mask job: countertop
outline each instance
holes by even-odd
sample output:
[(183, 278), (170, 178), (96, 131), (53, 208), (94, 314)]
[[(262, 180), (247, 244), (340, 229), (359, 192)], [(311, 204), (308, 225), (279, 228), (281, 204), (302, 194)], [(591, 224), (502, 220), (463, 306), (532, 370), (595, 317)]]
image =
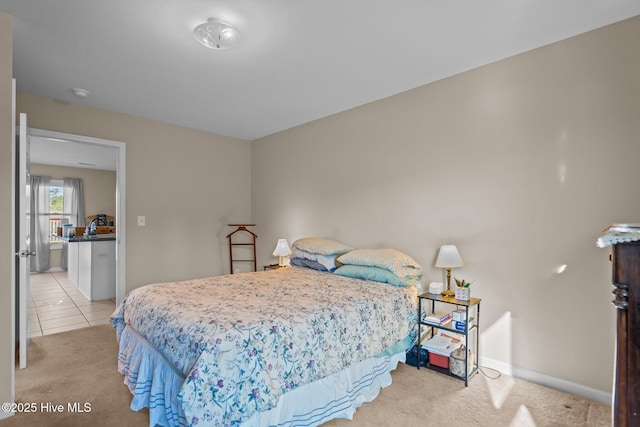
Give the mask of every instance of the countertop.
[(99, 234), (87, 236), (83, 236), (65, 237), (54, 234), (53, 236), (67, 242), (84, 242), (107, 241), (116, 241), (116, 234)]

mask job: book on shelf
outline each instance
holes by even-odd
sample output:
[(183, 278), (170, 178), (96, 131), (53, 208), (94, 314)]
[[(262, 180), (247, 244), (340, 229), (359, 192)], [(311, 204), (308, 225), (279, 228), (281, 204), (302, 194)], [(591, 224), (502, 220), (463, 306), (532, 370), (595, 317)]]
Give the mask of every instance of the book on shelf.
[(423, 313), (423, 317), (422, 320), (423, 322), (442, 326), (443, 325), (451, 321), (452, 317), (451, 312), (442, 311), (438, 311), (433, 313)]

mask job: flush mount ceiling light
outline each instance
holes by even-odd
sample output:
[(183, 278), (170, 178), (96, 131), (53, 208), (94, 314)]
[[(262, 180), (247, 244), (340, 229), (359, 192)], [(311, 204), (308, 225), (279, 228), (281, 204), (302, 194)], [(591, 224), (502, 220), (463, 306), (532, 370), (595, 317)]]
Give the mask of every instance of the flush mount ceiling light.
[(207, 47), (213, 49), (227, 49), (234, 46), (239, 38), (239, 34), (236, 28), (229, 24), (214, 18), (210, 18), (207, 22), (199, 25), (194, 30), (194, 36), (198, 42)]
[(86, 98), (89, 96), (90, 92), (84, 89), (78, 88), (73, 88), (72, 91), (75, 96), (82, 98)]

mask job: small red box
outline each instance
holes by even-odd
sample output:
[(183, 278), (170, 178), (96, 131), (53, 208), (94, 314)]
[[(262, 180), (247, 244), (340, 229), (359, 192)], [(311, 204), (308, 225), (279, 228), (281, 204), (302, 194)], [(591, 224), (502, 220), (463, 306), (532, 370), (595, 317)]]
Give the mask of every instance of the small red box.
[(432, 365), (447, 369), (449, 368), (449, 357), (430, 352), (429, 355), (429, 363)]

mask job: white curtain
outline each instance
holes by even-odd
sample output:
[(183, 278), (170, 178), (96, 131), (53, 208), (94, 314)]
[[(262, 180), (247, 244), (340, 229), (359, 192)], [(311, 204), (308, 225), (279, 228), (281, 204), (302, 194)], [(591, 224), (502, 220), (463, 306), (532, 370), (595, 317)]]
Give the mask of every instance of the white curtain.
[[(85, 226), (85, 219), (84, 200), (82, 179), (78, 178), (64, 178), (63, 183), (63, 217), (67, 224), (71, 224), (75, 227), (81, 227)], [(66, 269), (68, 264), (67, 244), (63, 244), (63, 248), (61, 258), (61, 268)]]
[(32, 175), (30, 183), (31, 187), (30, 207), (30, 248), (32, 252), (35, 251), (35, 255), (31, 261), (31, 272), (40, 272), (48, 270), (50, 265), (50, 177), (44, 176), (36, 176)]

